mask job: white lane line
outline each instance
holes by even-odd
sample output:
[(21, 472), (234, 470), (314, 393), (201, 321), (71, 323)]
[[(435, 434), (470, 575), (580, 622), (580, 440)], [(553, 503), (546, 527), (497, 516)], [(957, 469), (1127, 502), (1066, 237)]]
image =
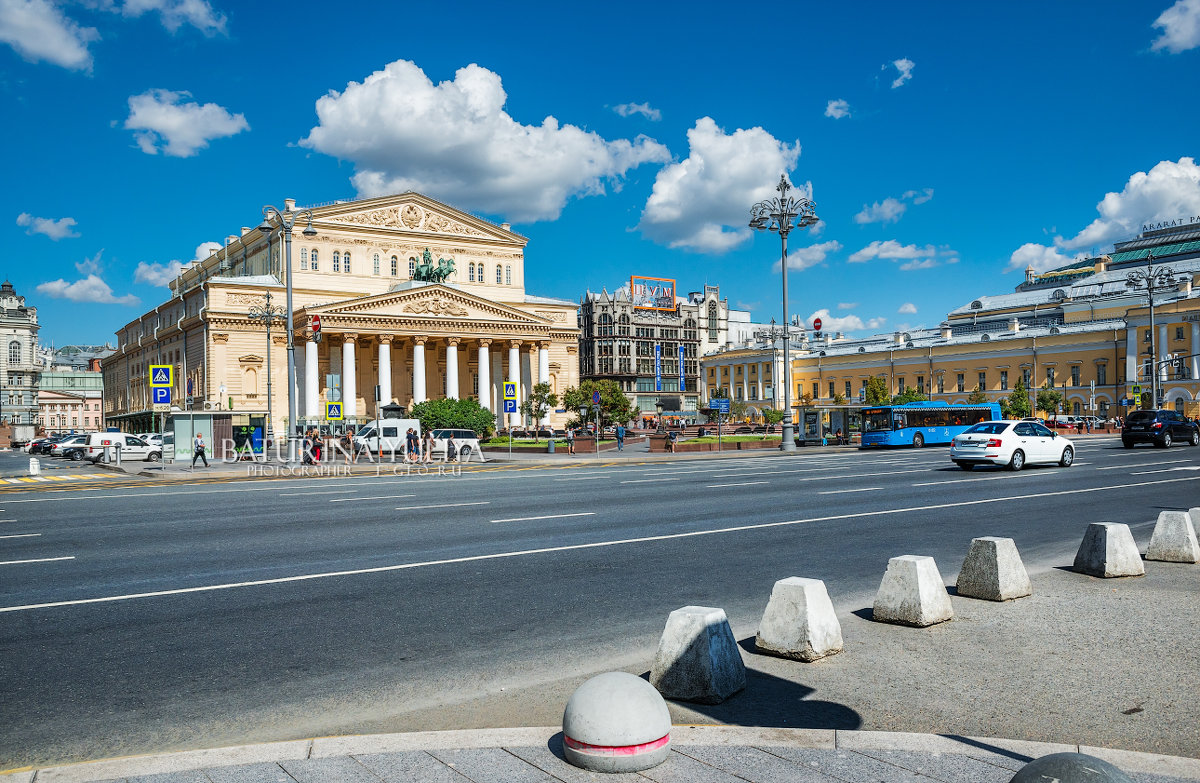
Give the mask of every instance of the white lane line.
[(315, 573), (244, 582), (208, 585), (151, 592), (2, 607), (0, 613), (111, 602), (240, 588), (281, 584), (327, 578), (390, 572), (420, 568), (561, 552), (602, 548), (623, 545), (681, 539), (790, 526), (819, 522), (909, 513), (1052, 497), (1060, 498), (1066, 495), (1113, 491), (1181, 482), (1195, 482), (1195, 477), (1188, 477), (1070, 490), (1063, 490), (904, 508), (875, 510), (795, 520), (754, 524), (662, 535), (478, 555), (333, 572)]
[(490, 501), (477, 501), (475, 502), (466, 502), (439, 504), (423, 505), (403, 507), (399, 507), (394, 510), (416, 510), (438, 508), (484, 505), (490, 504)]
[[(935, 486), (945, 484), (1003, 480), (1013, 478), (1007, 473), (1003, 474), (1005, 475), (945, 480), (929, 482), (914, 483), (910, 485), (916, 487)], [(1030, 475), (1026, 472), (1025, 475)]]
[(0, 519), (0, 523), (4, 523), (15, 522), (18, 520), (14, 519)]
[(358, 490), (350, 489), (344, 490), (336, 490), (314, 491), (303, 492), (281, 493), (278, 494), (279, 497), (296, 496), (322, 495), (337, 494), (346, 494), (354, 492)]
[(361, 498), (348, 498), (332, 499), (328, 502), (332, 503), (366, 501), (385, 499), (396, 499), (414, 497), (414, 494), (402, 494), (398, 495), (365, 497)]
[(1143, 475), (1147, 475), (1174, 471), (1179, 469), (1177, 468), (1164, 468), (1160, 470), (1138, 471), (1131, 471), (1128, 475), (1132, 476)]
[(24, 560), (0, 561), (0, 566), (34, 563), (63, 561), (76, 559), (72, 556), (67, 556), (65, 557), (45, 558)]
[(816, 493), (820, 495), (831, 495), (862, 492), (873, 491), (877, 491), (882, 489), (882, 487), (868, 487), (866, 488), (860, 488), (840, 490), (830, 491), (823, 491)]
[(29, 534), (22, 534), (0, 535), (0, 539), (9, 539), (31, 537), (39, 537), (43, 534), (37, 533), (31, 533)]
[(502, 519), (497, 519), (489, 520), (490, 523), (498, 523), (522, 521), (528, 521), (550, 519), (587, 516), (594, 515), (596, 512), (580, 512), (576, 513), (556, 514), (549, 515)]
[(767, 484), (770, 482), (764, 481), (754, 481), (750, 482), (731, 483), (706, 485), (706, 488), (735, 487)]
[(552, 481), (559, 482), (583, 481), (590, 480), (598, 480), (606, 478), (606, 476), (596, 475), (598, 476), (585, 476), (565, 478), (556, 478)]
[(668, 478), (657, 478), (633, 480), (622, 480), (620, 484), (647, 483), (658, 483), (670, 481), (677, 481), (680, 479), (666, 477)]
[(1124, 464), (1101, 467), (1096, 468), (1096, 470), (1112, 470), (1136, 467), (1141, 467), (1163, 465), (1180, 463), (1191, 461), (1187, 459), (1178, 459), (1176, 460), (1167, 460), (1142, 463)]
[[(93, 500), (118, 499), (142, 497), (163, 497), (163, 492), (131, 493), (114, 490), (112, 494), (104, 495), (72, 495), (70, 490), (61, 490), (62, 494), (46, 498), (18, 499), (5, 499), (9, 503), (30, 503), (53, 502), (67, 500)], [(170, 497), (186, 495), (208, 495), (228, 493), (256, 492), (269, 491), (269, 487), (263, 486), (280, 481), (285, 481), (289, 479), (272, 479), (268, 480), (255, 480), (250, 482), (254, 486), (236, 488), (193, 490), (170, 490)], [(353, 483), (355, 487), (384, 484), (395, 485), (399, 479), (395, 480), (362, 482)], [(333, 486), (348, 486), (342, 483)], [(315, 483), (306, 486), (320, 486)]]

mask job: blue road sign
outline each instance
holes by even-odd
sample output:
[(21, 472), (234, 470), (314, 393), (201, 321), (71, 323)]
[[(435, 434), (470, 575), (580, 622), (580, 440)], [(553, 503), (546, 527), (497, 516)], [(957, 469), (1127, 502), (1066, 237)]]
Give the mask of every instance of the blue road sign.
[(727, 414), (730, 412), (730, 404), (731, 402), (729, 398), (714, 398), (710, 400), (712, 408), (718, 411), (718, 413)]
[(503, 396), (505, 400), (516, 400), (517, 393), (516, 388), (517, 384), (514, 382), (504, 382), (504, 392)]
[(515, 399), (507, 399), (503, 400), (504, 404), (503, 413), (517, 413), (517, 404)]
[(326, 402), (326, 420), (343, 420), (343, 408), (341, 402)]
[(173, 366), (169, 365), (150, 365), (150, 383), (151, 387), (169, 387), (173, 385)]
[(152, 403), (157, 405), (160, 404), (170, 404), (171, 400), (171, 388), (167, 387), (152, 387)]
[(661, 344), (655, 344), (655, 360), (654, 364), (655, 370), (655, 392), (662, 392), (662, 348)]
[(599, 391), (594, 391), (592, 395), (592, 403), (598, 405), (601, 403), (601, 395)]

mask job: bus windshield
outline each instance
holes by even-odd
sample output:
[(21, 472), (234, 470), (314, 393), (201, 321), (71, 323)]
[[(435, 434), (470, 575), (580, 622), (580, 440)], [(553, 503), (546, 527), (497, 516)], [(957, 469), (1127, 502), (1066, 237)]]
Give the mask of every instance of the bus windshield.
[(862, 428), (863, 432), (870, 432), (891, 431), (892, 425), (891, 412), (888, 410), (871, 410), (867, 411), (863, 411), (862, 420)]

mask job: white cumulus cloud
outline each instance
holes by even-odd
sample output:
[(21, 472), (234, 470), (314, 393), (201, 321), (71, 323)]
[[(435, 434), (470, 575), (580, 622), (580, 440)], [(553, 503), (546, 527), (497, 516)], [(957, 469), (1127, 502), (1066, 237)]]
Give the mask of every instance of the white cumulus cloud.
[(920, 191), (910, 190), (905, 192), (900, 198), (888, 197), (880, 202), (875, 202), (871, 205), (864, 205), (863, 209), (855, 215), (855, 222), (861, 224), (898, 222), (910, 204), (917, 205), (925, 203), (933, 197), (933, 188), (926, 188)]
[[(891, 89), (896, 89), (904, 84), (912, 78), (912, 71), (915, 65), (913, 61), (907, 58), (902, 58), (892, 62), (891, 65), (897, 69), (898, 75), (891, 85)], [(888, 68), (885, 64), (884, 69)]]
[(97, 274), (92, 273), (74, 282), (69, 282), (62, 278), (37, 285), (36, 289), (39, 293), (52, 298), (65, 299), (76, 302), (129, 305), (137, 305), (140, 299), (132, 294), (119, 297), (115, 296), (110, 286)]
[(188, 158), (207, 146), (210, 140), (231, 136), (250, 128), (243, 114), (234, 114), (214, 103), (184, 102), (192, 96), (187, 91), (173, 91), (162, 89), (152, 89), (144, 93), (129, 97), (130, 114), (123, 127), (134, 131), (135, 140), (143, 152), (153, 155), (161, 148), (165, 155)]
[(173, 32), (185, 24), (189, 24), (207, 35), (225, 32), (226, 17), (215, 11), (207, 0), (125, 0), (120, 7), (121, 14), (128, 17), (138, 17), (149, 12), (157, 12), (160, 16), (163, 26)]
[(1034, 271), (1040, 273), (1072, 263), (1073, 258), (1060, 252), (1055, 248), (1035, 243), (1026, 243), (1012, 253), (1006, 270), (1022, 270), (1031, 265)]
[(839, 119), (845, 117), (850, 116), (850, 105), (845, 99), (837, 99), (835, 100), (830, 100), (827, 105), (824, 116)]
[(1200, 46), (1200, 0), (1179, 0), (1164, 12), (1154, 21), (1153, 26), (1161, 29), (1160, 35), (1152, 43), (1153, 50), (1165, 49), (1173, 55)]
[(916, 306), (912, 303), (904, 303), (898, 308), (897, 312), (900, 314), (916, 314), (918, 311)]
[(154, 263), (140, 262), (136, 268), (134, 278), (135, 282), (159, 286), (166, 286), (178, 276), (182, 270), (191, 264), (204, 261), (214, 252), (223, 246), (218, 242), (204, 242), (197, 247), (192, 261), (184, 262), (173, 260), (166, 263)]
[(814, 319), (822, 319), (822, 332), (860, 332), (866, 330), (873, 330), (881, 328), (886, 322), (886, 318), (880, 317), (871, 318), (865, 321), (858, 316), (853, 314), (842, 317), (832, 316), (828, 308), (815, 311), (808, 317), (808, 323), (812, 323)]
[(55, 241), (70, 237), (80, 236), (71, 229), (76, 225), (76, 221), (69, 217), (54, 219), (35, 217), (28, 213), (21, 213), (16, 220), (17, 225), (27, 227), (26, 233), (30, 235), (42, 234)]
[(361, 195), (373, 196), (416, 189), (468, 209), (503, 215), (517, 222), (555, 219), (571, 197), (604, 194), (606, 181), (618, 186), (626, 171), (643, 163), (668, 161), (671, 153), (664, 146), (645, 136), (611, 141), (547, 115), (539, 125), (523, 125), (503, 110), (507, 97), (498, 74), (475, 64), (457, 70), (454, 80), (434, 84), (415, 63), (399, 59), (367, 77), (362, 83), (352, 82), (341, 92), (332, 92), (316, 101), (319, 124), (299, 144), (354, 164), (356, 171), (351, 180)]
[(852, 310), (858, 307), (859, 303), (855, 302), (845, 302), (837, 304), (838, 310)]
[(24, 59), (30, 62), (44, 61), (72, 70), (91, 71), (93, 60), (87, 44), (99, 39), (99, 34), (95, 28), (81, 26), (63, 14), (57, 6), (48, 0), (0, 0), (0, 41), (8, 44)]
[(639, 114), (653, 121), (659, 121), (663, 118), (660, 110), (652, 108), (647, 101), (641, 104), (629, 103), (621, 104), (614, 107), (614, 111), (623, 117), (628, 117), (635, 114)]
[(801, 149), (798, 140), (791, 145), (779, 141), (761, 127), (738, 129), (727, 135), (711, 117), (702, 117), (688, 133), (689, 156), (660, 170), (638, 226), (650, 240), (674, 248), (713, 253), (725, 252), (747, 240), (752, 235), (748, 225), (750, 208), (755, 203), (778, 195), (775, 188), (781, 174), (794, 168)]
[(958, 262), (957, 252), (948, 248), (938, 248), (932, 245), (921, 246), (913, 245), (903, 245), (895, 240), (874, 241), (846, 259), (848, 263), (860, 263), (875, 259), (881, 259), (906, 262), (898, 267), (904, 271), (926, 269)]
[[(842, 243), (832, 240), (827, 242), (800, 248), (789, 248), (788, 263), (789, 270), (798, 271), (817, 265), (824, 261), (829, 254), (838, 252), (843, 249)], [(774, 267), (775, 271), (779, 271), (782, 262), (777, 261)]]

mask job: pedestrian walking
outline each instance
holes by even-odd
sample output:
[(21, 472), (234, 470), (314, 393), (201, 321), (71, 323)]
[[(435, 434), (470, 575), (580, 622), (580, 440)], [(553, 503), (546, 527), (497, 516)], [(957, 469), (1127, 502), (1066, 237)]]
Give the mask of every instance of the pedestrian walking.
[(420, 458), (420, 442), (414, 428), (409, 428), (406, 433), (405, 441), (406, 462), (418, 462)]
[(677, 436), (678, 436), (678, 432), (672, 431), (668, 435), (667, 440), (668, 452), (675, 453)]
[(343, 450), (347, 455), (347, 461), (350, 463), (355, 463), (357, 459), (353, 438), (353, 428), (348, 427), (341, 437), (340, 443)]
[(566, 431), (566, 438), (569, 455), (575, 455), (575, 434), (573, 428), (568, 428)]
[(205, 468), (209, 467), (206, 457), (206, 448), (203, 433), (198, 431), (193, 439), (193, 455), (192, 468), (194, 469), (197, 459), (202, 460)]
[(319, 428), (314, 429), (313, 446), (313, 456), (315, 464), (320, 464), (323, 456), (323, 439)]
[(422, 462), (431, 464), (432, 460), (435, 443), (431, 430), (426, 430), (423, 437), (423, 442), (420, 447), (422, 454)]
[(618, 424), (615, 431), (617, 443), (617, 451), (623, 451), (625, 436), (626, 433), (623, 424)]

